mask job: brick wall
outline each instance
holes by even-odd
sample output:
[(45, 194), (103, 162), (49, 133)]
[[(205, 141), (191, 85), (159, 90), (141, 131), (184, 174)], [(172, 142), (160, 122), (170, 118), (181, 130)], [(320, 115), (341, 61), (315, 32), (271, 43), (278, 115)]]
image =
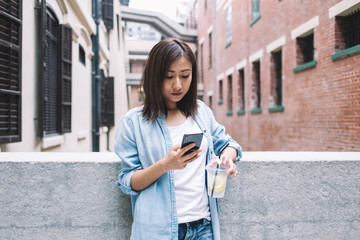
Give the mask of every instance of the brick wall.
[[(338, 28), (341, 23), (339, 19), (335, 17), (329, 18), (329, 9), (341, 1), (337, 0), (329, 0), (325, 1), (315, 0), (308, 3), (301, 1), (260, 1), (260, 8), (261, 18), (250, 26), (251, 18), (251, 1), (232, 1), (232, 41), (230, 46), (226, 47), (226, 8), (229, 1), (224, 1), (221, 6), (216, 6), (216, 1), (207, 1), (207, 11), (204, 10), (205, 0), (198, 0), (198, 39), (203, 39), (204, 79), (204, 101), (209, 105), (209, 98), (208, 93), (212, 92), (213, 109), (215, 116), (220, 123), (224, 124), (228, 132), (241, 144), (245, 150), (303, 150), (326, 151), (360, 151), (360, 56), (359, 52), (334, 60), (330, 59), (332, 54), (342, 49), (339, 42), (340, 36)], [(293, 69), (297, 66), (297, 39), (292, 37), (292, 31), (318, 15), (318, 25), (314, 27), (314, 58), (316, 66), (295, 73)], [(226, 114), (229, 108), (226, 102), (218, 105), (219, 96), (217, 75), (224, 74), (223, 85), (224, 90), (229, 89), (226, 73), (229, 69), (234, 68), (232, 85), (233, 109), (237, 109), (238, 100), (238, 73), (237, 65), (246, 59), (244, 68), (245, 86), (245, 114)], [(267, 46), (284, 35), (286, 43), (281, 46), (282, 56), (282, 99), (283, 111), (270, 112), (267, 108), (272, 107), (273, 98), (271, 94), (273, 87), (271, 83), (272, 67), (271, 52), (267, 52)], [(253, 66), (249, 59), (254, 54), (260, 50), (264, 53), (260, 56), (261, 96), (261, 113), (251, 113)], [(212, 35), (212, 44), (213, 62), (212, 67), (208, 68), (209, 49), (208, 38), (210, 28)], [(227, 100), (228, 91), (223, 91), (223, 100)]]
[(131, 96), (130, 94), (131, 98), (130, 101), (131, 105), (130, 108), (138, 107), (139, 106), (143, 104), (143, 100), (140, 94), (140, 87), (138, 86), (131, 86)]
[(133, 73), (142, 73), (143, 71), (145, 60), (131, 60), (131, 67), (130, 72)]

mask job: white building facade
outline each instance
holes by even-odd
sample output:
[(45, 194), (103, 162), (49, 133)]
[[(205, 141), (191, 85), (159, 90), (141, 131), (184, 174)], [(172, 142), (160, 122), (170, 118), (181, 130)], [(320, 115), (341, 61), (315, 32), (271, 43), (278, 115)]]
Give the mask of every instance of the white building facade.
[[(124, 29), (121, 21), (119, 0), (92, 1), (88, 0), (42, 0), (37, 1), (17, 0), (5, 0), (0, 5), (0, 50), (0, 151), (53, 151), (68, 152), (113, 151), (114, 137), (117, 123), (123, 114), (128, 111), (126, 92), (125, 67), (125, 53)], [(99, 21), (96, 21), (95, 7), (99, 9)]]

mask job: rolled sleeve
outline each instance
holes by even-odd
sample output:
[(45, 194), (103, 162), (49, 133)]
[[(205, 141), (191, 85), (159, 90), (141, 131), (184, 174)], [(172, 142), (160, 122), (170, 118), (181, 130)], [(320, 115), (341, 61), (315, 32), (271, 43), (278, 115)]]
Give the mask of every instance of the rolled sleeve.
[(132, 122), (130, 118), (123, 118), (119, 123), (115, 138), (115, 152), (121, 160), (121, 169), (118, 175), (118, 180), (116, 184), (125, 194), (132, 195), (138, 195), (140, 192), (134, 191), (131, 187), (131, 179), (136, 170), (142, 169), (142, 166), (138, 156), (138, 151), (136, 145), (136, 140), (135, 136)]
[(242, 149), (240, 145), (236, 142), (234, 140), (230, 140), (232, 141), (229, 141), (229, 145), (227, 146), (232, 147), (237, 151), (237, 156), (235, 160), (233, 161), (235, 162), (240, 161), (242, 157)]
[(126, 174), (122, 171), (120, 169), (118, 180), (116, 183), (117, 186), (126, 194), (130, 195), (134, 195), (135, 196), (139, 194), (139, 192), (133, 190), (131, 186), (131, 180), (132, 176), (135, 172), (136, 171), (132, 171)]

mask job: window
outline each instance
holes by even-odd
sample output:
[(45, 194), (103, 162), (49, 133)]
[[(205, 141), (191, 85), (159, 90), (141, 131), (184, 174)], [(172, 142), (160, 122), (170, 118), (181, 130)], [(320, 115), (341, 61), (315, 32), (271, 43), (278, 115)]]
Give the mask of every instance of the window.
[(314, 34), (310, 34), (310, 35), (305, 37), (301, 37), (297, 38), (297, 65), (301, 65), (303, 64), (314, 60)]
[(345, 28), (344, 35), (346, 48), (350, 48), (360, 44), (360, 9), (357, 9), (357, 10), (351, 13), (345, 17)]
[(356, 52), (360, 51), (360, 9), (357, 9), (344, 16), (336, 16), (335, 31), (335, 53), (331, 55), (333, 60), (343, 57)]
[(82, 46), (79, 44), (79, 59), (80, 63), (82, 63), (85, 67), (86, 65), (86, 63), (85, 52)]
[(203, 83), (204, 81), (204, 75), (203, 77), (204, 73), (203, 54), (203, 43), (201, 43), (200, 46), (200, 82)]
[(218, 87), (219, 91), (219, 99), (218, 104), (223, 104), (223, 80), (221, 80), (223, 79), (219, 80), (219, 89)]
[(112, 77), (105, 77), (104, 73), (105, 72), (101, 71), (101, 117), (100, 122), (101, 126), (114, 126), (114, 78)]
[(113, 29), (113, 0), (102, 0), (102, 17), (106, 28), (109, 29)]
[(230, 46), (231, 45), (232, 37), (232, 32), (231, 34), (232, 28), (232, 5), (230, 4), (226, 11), (226, 48)]
[(39, 112), (39, 130), (38, 135), (42, 137), (62, 133), (71, 132), (71, 98), (72, 63), (71, 59), (72, 53), (72, 30), (70, 26), (66, 25), (60, 25), (57, 18), (50, 8), (46, 7), (46, 2), (42, 0), (41, 15), (41, 33), (42, 39), (40, 42), (40, 48), (43, 64), (40, 64), (41, 77), (39, 87), (40, 87)]
[(312, 67), (316, 66), (316, 62), (314, 58), (314, 34), (312, 31), (310, 34), (305, 36), (299, 37), (296, 38), (296, 54), (297, 58), (296, 59), (297, 63), (297, 67), (294, 68), (293, 71), (296, 72)]
[(198, 3), (199, 2), (195, 1), (194, 6), (194, 13), (191, 15), (194, 15), (190, 18), (194, 21), (194, 29), (197, 29), (198, 23)]
[(227, 93), (228, 97), (227, 95), (228, 101), (228, 108), (227, 115), (233, 115), (233, 102), (232, 85), (232, 75), (228, 75), (227, 79), (228, 81), (228, 89)]
[(236, 112), (240, 115), (241, 114), (245, 114), (245, 89), (244, 69), (240, 69), (242, 70), (238, 70), (238, 112)]
[(319, 16), (314, 16), (314, 17), (305, 22), (301, 24), (291, 31), (291, 39), (296, 40), (296, 65), (293, 69), (293, 72), (299, 72), (316, 66), (317, 62), (315, 58), (315, 49), (314, 36), (316, 27), (319, 26)]
[(252, 2), (252, 15), (251, 15), (252, 17), (250, 25), (251, 26), (257, 21), (259, 20), (261, 16), (260, 9), (260, 0), (251, 0)]
[(212, 34), (210, 31), (209, 36), (209, 69), (212, 68)]
[(284, 109), (282, 105), (282, 52), (280, 49), (279, 51), (273, 52), (271, 54), (271, 60), (270, 67), (271, 65), (270, 78), (270, 106), (269, 110), (270, 112), (279, 111), (283, 111)]
[(251, 113), (259, 113), (262, 111), (261, 108), (261, 87), (260, 68), (260, 61), (256, 61), (252, 63), (252, 82), (251, 101)]
[(139, 103), (142, 103), (143, 100), (141, 90), (139, 86), (138, 91), (138, 99)]
[(120, 0), (120, 4), (125, 6), (129, 6), (129, 4), (130, 0)]
[(116, 15), (117, 32), (117, 36), (118, 50), (120, 50), (120, 25), (119, 14)]
[(22, 46), (21, 42), (22, 30), (22, 14), (21, 10), (22, 2), (21, 0), (13, 0), (0, 3), (0, 74), (0, 144), (22, 141), (21, 140), (21, 62), (21, 58)]
[(212, 99), (212, 95), (210, 95), (209, 98), (209, 106), (212, 110), (213, 103)]

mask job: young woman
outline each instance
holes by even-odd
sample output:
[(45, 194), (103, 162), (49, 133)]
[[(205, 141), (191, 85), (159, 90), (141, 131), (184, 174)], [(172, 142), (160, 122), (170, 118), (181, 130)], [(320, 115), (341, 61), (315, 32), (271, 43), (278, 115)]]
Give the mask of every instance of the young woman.
[[(143, 106), (130, 110), (121, 120), (117, 130), (115, 147), (115, 151), (121, 160), (122, 164), (117, 185), (123, 192), (131, 196), (133, 220), (131, 239), (142, 240), (154, 239), (158, 240), (197, 239), (220, 239), (219, 224), (219, 219), (216, 199), (208, 197), (205, 178), (205, 166), (213, 158), (221, 154), (223, 161), (229, 168), (228, 175), (236, 176), (237, 172), (234, 161), (239, 160), (241, 156), (241, 148), (225, 131), (224, 127), (216, 122), (211, 110), (202, 102), (197, 99), (197, 64), (194, 54), (188, 45), (179, 39), (165, 39), (156, 44), (150, 52), (142, 77), (142, 85), (145, 97)], [(184, 134), (203, 132), (203, 137), (200, 148), (192, 153), (185, 154), (194, 144), (181, 148), (180, 144)]]

